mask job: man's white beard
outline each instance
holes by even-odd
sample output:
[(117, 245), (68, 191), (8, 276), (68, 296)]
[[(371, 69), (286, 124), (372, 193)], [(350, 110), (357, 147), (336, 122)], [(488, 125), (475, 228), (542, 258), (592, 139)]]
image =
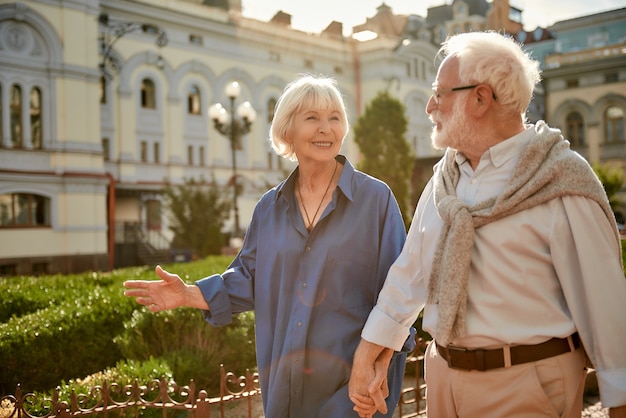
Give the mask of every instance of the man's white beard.
[(471, 147), (473, 143), (478, 137), (475, 136), (476, 130), (474, 126), (468, 122), (467, 116), (462, 108), (462, 100), (457, 100), (453, 107), (451, 115), (455, 115), (447, 120), (441, 131), (437, 131), (437, 125), (434, 126), (431, 135), (431, 142), (434, 148), (441, 149), (451, 148), (462, 151), (468, 147)]

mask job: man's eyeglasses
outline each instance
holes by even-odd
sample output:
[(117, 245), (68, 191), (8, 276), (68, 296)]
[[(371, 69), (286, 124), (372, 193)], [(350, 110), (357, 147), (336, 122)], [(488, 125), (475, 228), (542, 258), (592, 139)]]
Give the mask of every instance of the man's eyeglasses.
[[(473, 84), (475, 85), (461, 86), (448, 89), (443, 89), (441, 90), (435, 86), (431, 87), (433, 92), (432, 97), (436, 105), (439, 105), (440, 97), (448, 93), (465, 90), (473, 89), (479, 86), (481, 84)], [(492, 92), (493, 100), (497, 100), (495, 93)]]

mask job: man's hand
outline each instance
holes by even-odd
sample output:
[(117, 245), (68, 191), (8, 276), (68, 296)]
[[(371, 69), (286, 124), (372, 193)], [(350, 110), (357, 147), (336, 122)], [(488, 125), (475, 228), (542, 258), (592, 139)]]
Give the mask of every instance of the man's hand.
[(152, 313), (187, 305), (187, 286), (178, 275), (169, 273), (158, 266), (155, 269), (156, 274), (161, 280), (155, 281), (135, 280), (131, 280), (124, 282), (124, 286), (128, 289), (124, 291), (125, 296), (136, 298), (137, 303), (148, 307)]
[(393, 354), (393, 350), (369, 342), (362, 339), (355, 353), (349, 385), (349, 394), (350, 398), (355, 405), (354, 410), (363, 418), (371, 417), (377, 410), (383, 413), (387, 413), (387, 406), (385, 400), (389, 393), (387, 378), (387, 372), (389, 363)]

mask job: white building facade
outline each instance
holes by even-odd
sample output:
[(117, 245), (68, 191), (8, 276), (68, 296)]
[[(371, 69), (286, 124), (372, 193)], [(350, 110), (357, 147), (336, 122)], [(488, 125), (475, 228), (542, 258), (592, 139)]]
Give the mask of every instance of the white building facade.
[[(286, 84), (302, 73), (322, 74), (336, 78), (346, 100), (351, 124), (379, 91), (386, 89), (406, 105), (409, 122), (408, 138), (418, 155), (433, 152), (428, 145), (430, 126), (424, 110), (435, 74), (433, 58), (437, 48), (429, 42), (402, 43), (403, 35), (380, 33), (377, 38), (362, 42), (342, 35), (342, 24), (333, 22), (319, 35), (291, 29), (289, 15), (279, 12), (269, 23), (243, 18), (240, 3), (232, 1), (229, 10), (185, 0), (156, 1), (33, 0), (18, 2), (0, 1), (0, 92), (2, 140), (0, 150), (0, 275), (7, 275), (106, 270), (138, 262), (130, 247), (119, 246), (131, 235), (157, 247), (166, 247), (171, 238), (160, 192), (166, 181), (177, 184), (188, 178), (215, 178), (219, 184), (228, 185), (233, 174), (229, 139), (215, 130), (207, 109), (216, 101), (228, 106), (225, 86), (236, 80), (242, 89), (236, 103), (250, 101), (258, 116), (236, 153), (241, 228), (247, 227), (255, 203), (268, 187), (279, 183), (295, 165), (272, 153), (267, 138), (274, 105)], [(342, 151), (354, 164), (358, 163), (359, 151), (349, 135)], [(378, 11), (382, 17), (392, 12), (384, 5)]]

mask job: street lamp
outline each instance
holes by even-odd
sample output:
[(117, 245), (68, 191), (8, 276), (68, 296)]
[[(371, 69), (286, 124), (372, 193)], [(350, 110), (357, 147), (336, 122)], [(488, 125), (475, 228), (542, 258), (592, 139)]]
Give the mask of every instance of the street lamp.
[[(233, 237), (238, 237), (239, 233), (239, 218), (237, 198), (238, 193), (237, 188), (237, 179), (236, 150), (243, 148), (241, 142), (242, 136), (248, 133), (252, 124), (256, 118), (256, 112), (248, 101), (241, 103), (235, 111), (235, 100), (239, 97), (241, 90), (239, 83), (235, 81), (226, 86), (225, 93), (230, 98), (230, 113), (219, 103), (211, 105), (208, 110), (208, 115), (212, 119), (216, 130), (229, 139), (230, 143), (233, 175), (232, 179), (233, 189), (234, 223)], [(237, 114), (241, 120), (236, 119), (235, 114)]]

